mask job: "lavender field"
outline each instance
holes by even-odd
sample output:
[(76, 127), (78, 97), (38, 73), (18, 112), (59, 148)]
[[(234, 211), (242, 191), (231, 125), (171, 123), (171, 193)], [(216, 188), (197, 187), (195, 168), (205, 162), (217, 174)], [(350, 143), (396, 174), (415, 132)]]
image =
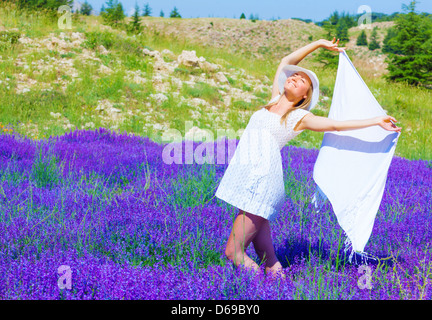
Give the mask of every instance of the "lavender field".
[[(312, 174), (318, 150), (287, 146), (282, 149), (286, 195), (286, 201), (282, 211), (272, 226), (274, 244), (286, 276), (285, 280), (264, 275), (255, 275), (243, 269), (234, 269), (224, 256), (224, 249), (237, 209), (214, 197), (214, 192), (228, 164), (167, 164), (162, 161), (163, 146), (146, 138), (99, 129), (92, 131), (77, 130), (58, 137), (38, 141), (0, 133), (0, 299), (203, 299), (289, 300), (294, 299), (352, 299), (357, 300), (432, 299), (432, 162), (395, 157), (390, 166), (386, 188), (370, 240), (365, 250), (380, 259), (378, 264), (368, 265), (367, 269), (346, 262), (342, 254), (344, 237), (329, 204), (322, 213), (315, 213), (310, 201), (315, 189)], [(69, 278), (63, 281), (64, 276), (58, 269), (62, 266), (69, 270)], [(257, 259), (252, 246), (247, 250), (251, 257)], [(70, 287), (63, 287), (69, 281)]]

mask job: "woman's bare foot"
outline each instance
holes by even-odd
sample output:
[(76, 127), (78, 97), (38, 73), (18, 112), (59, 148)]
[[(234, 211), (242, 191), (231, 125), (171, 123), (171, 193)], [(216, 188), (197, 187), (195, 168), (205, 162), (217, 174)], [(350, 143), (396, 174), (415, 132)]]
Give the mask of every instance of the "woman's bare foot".
[(282, 279), (286, 279), (286, 277), (284, 273), (283, 272), (283, 268), (279, 261), (276, 262), (269, 266), (268, 267), (266, 263), (266, 274), (270, 274), (275, 277), (281, 277)]
[(234, 257), (229, 257), (229, 260), (233, 263), (235, 267), (242, 267), (248, 270), (254, 271), (257, 274), (262, 274), (262, 272), (258, 264), (253, 260), (245, 253), (241, 254), (239, 254)]

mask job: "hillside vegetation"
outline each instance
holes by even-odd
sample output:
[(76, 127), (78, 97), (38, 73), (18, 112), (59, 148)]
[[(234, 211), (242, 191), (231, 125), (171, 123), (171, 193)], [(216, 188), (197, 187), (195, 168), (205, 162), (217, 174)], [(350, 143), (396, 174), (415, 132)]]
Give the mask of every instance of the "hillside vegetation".
[[(163, 133), (170, 129), (178, 129), (185, 138), (201, 139), (209, 129), (217, 139), (217, 129), (231, 130), (238, 138), (253, 112), (270, 99), (272, 79), (280, 59), (291, 52), (313, 41), (326, 37), (322, 27), (295, 20), (260, 21), (214, 18), (180, 19), (140, 17), (144, 31), (137, 36), (103, 25), (100, 17), (72, 14), (72, 30), (59, 28), (56, 20), (42, 14), (19, 12), (11, 5), (0, 5), (0, 30), (6, 45), (0, 46), (0, 123), (2, 132), (8, 134), (15, 133), (35, 139), (45, 139), (52, 135), (60, 135), (72, 130), (92, 130), (100, 127), (149, 137), (154, 140), (162, 142)], [(431, 90), (413, 87), (400, 83), (388, 83), (382, 77), (386, 72), (385, 55), (380, 50), (370, 51), (363, 47), (356, 46), (355, 41), (360, 32), (358, 26), (350, 29), (350, 40), (347, 44), (347, 52), (360, 74), (384, 109), (397, 118), (403, 131), (395, 154), (411, 159), (432, 159), (432, 153), (427, 142), (431, 133)], [(334, 69), (323, 68), (314, 58), (315, 52), (298, 64), (315, 71), (320, 80), (321, 95), (319, 105), (313, 110), (316, 115), (327, 115), (330, 107), (336, 73)], [(301, 147), (320, 148), (322, 133), (304, 132), (302, 138), (290, 143)], [(386, 30), (393, 22), (377, 22), (379, 39), (383, 39)], [(13, 42), (13, 34), (18, 34), (19, 38)]]

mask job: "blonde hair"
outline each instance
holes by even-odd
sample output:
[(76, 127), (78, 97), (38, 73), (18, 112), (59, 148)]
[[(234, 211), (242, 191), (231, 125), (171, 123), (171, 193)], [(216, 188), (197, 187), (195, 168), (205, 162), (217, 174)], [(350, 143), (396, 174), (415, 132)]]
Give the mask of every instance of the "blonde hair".
[[(312, 86), (310, 86), (307, 92), (307, 97), (302, 99), (296, 104), (295, 109), (292, 109), (286, 112), (281, 118), (280, 123), (285, 123), (285, 127), (286, 125), (287, 118), (290, 112), (297, 109), (303, 109), (307, 110), (311, 102), (313, 90)], [(261, 107), (263, 108), (268, 108), (278, 103), (284, 94), (286, 92), (284, 92), (280, 95), (279, 99), (274, 102), (268, 104), (264, 106)]]

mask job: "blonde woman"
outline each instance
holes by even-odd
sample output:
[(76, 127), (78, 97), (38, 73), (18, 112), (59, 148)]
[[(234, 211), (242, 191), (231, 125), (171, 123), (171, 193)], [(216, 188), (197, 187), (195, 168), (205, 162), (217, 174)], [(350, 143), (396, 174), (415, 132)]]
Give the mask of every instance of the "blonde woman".
[(265, 265), (265, 272), (275, 274), (282, 271), (282, 267), (275, 254), (271, 236), (270, 222), (275, 219), (284, 202), (285, 194), (280, 150), (289, 141), (305, 130), (318, 131), (322, 132), (352, 130), (378, 125), (387, 130), (400, 132), (400, 128), (396, 127), (391, 121), (396, 122), (392, 116), (383, 116), (364, 120), (338, 121), (314, 115), (309, 111), (317, 104), (319, 95), (319, 81), (314, 72), (297, 66), (302, 59), (315, 50), (322, 48), (333, 51), (340, 52), (345, 48), (338, 47), (339, 41), (321, 39), (305, 46), (283, 58), (276, 72), (272, 90), (272, 98), (268, 104), (252, 115), (221, 181), (215, 195), (220, 199), (238, 208), (239, 212), (234, 221), (231, 232), (226, 245), (225, 254), (236, 266), (242, 265), (260, 271), (258, 264), (249, 257), (246, 252), (247, 247), (252, 243), (259, 258)]

